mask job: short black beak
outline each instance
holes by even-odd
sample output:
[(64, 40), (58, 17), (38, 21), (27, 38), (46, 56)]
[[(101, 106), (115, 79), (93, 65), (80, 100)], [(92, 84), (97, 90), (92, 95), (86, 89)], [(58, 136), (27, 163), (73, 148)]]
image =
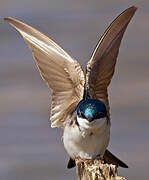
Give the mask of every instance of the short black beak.
[(90, 122), (91, 122), (95, 119), (91, 118), (86, 119)]

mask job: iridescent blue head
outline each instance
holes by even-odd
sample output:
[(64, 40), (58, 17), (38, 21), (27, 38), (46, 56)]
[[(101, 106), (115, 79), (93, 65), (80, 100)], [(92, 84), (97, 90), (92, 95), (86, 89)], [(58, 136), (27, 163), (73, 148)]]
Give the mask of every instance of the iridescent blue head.
[(98, 119), (106, 117), (107, 115), (106, 107), (104, 103), (99, 100), (93, 99), (86, 99), (88, 100), (83, 100), (78, 104), (77, 111), (77, 115), (82, 118), (86, 119), (91, 122), (92, 121), (95, 119)]

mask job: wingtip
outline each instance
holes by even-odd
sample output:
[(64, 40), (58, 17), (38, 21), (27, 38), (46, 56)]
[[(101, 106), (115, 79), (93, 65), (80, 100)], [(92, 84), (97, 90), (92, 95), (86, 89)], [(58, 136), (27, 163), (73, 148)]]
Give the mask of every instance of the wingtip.
[(20, 23), (24, 23), (18, 19), (11, 17), (5, 17), (4, 20), (5, 21), (12, 25)]
[(74, 168), (76, 165), (75, 160), (74, 160), (71, 158), (70, 157), (67, 167), (69, 169)]
[(136, 6), (132, 6), (128, 8), (123, 12), (130, 12), (128, 13), (132, 14), (132, 17), (138, 8)]
[(120, 167), (125, 168), (129, 168), (128, 165), (121, 161), (119, 164)]
[(5, 21), (9, 22), (9, 21), (13, 19), (10, 17), (5, 17), (4, 20)]
[(126, 16), (129, 21), (130, 21), (130, 20), (133, 16), (135, 13), (137, 9), (137, 7), (136, 6), (132, 6), (128, 8), (123, 11), (117, 18), (118, 18), (125, 15), (125, 18)]
[(134, 10), (135, 12), (138, 8), (135, 6), (131, 6), (130, 8)]
[(9, 23), (10, 24), (11, 24), (16, 21), (19, 21), (17, 19), (10, 17), (5, 17), (4, 20), (5, 21)]
[(138, 8), (136, 6), (132, 6), (132, 9), (134, 13), (135, 13)]

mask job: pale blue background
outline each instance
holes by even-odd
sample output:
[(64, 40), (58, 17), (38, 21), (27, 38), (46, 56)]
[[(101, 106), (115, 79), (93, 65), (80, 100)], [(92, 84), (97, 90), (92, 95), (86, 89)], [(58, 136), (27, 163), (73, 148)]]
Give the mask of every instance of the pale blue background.
[(120, 169), (119, 173), (125, 176), (130, 180), (148, 180), (149, 142), (149, 0), (120, 0), (36, 0), (0, 0), (0, 99), (0, 180), (66, 180), (70, 179), (75, 180), (75, 170), (67, 170), (66, 167), (68, 157), (63, 147), (61, 140), (61, 131), (57, 129), (51, 129), (48, 123), (49, 115), (50, 93), (46, 85), (41, 79), (36, 67), (30, 51), (19, 34), (11, 27), (3, 21), (3, 17), (8, 16), (16, 17), (28, 23), (33, 25), (43, 32), (47, 34), (53, 39), (84, 66), (87, 62), (99, 38), (113, 19), (125, 9), (133, 5), (137, 5), (138, 9), (124, 36), (120, 50), (116, 71), (109, 90), (110, 92), (111, 116), (112, 120), (111, 137), (109, 148), (126, 162), (131, 167), (128, 169)]

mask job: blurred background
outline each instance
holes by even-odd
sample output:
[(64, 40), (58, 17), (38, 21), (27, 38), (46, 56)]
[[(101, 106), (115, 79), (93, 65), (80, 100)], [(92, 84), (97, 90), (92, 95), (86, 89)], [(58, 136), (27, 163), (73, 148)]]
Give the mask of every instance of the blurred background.
[(108, 26), (114, 19), (118, 15), (127, 8), (133, 5), (137, 6), (138, 10), (129, 25), (124, 36), (121, 46), (116, 67), (116, 71), (109, 89), (111, 109), (111, 117), (112, 121), (111, 134), (111, 139), (109, 149), (129, 165), (130, 169), (119, 169), (119, 173), (129, 179), (144, 180), (148, 178), (149, 146), (149, 0), (124, 0), (126, 1), (112, 0), (108, 1), (102, 0), (20, 0), (0, 0), (0, 98), (0, 180), (7, 180), (75, 180), (75, 170), (66, 170), (68, 158), (61, 141), (62, 132), (58, 129), (51, 129), (48, 122), (49, 118), (50, 92), (46, 85), (42, 80), (36, 67), (30, 51), (19, 34), (9, 25), (3, 21), (4, 17), (9, 16), (17, 18), (26, 22), (34, 26), (57, 42), (65, 50), (72, 56), (78, 60), (84, 68), (98, 40)]

